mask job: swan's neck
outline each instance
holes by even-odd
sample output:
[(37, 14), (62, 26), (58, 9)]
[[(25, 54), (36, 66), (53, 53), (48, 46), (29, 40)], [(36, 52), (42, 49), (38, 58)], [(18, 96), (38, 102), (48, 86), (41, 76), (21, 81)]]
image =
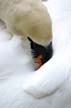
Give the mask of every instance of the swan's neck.
[(68, 0), (49, 0), (46, 6), (47, 6), (51, 16), (53, 24), (53, 45), (55, 50), (57, 50), (58, 48), (58, 50), (62, 48), (63, 47), (67, 46), (68, 44), (71, 45), (71, 41), (70, 43), (71, 39), (71, 0), (66, 1)]
[(71, 47), (71, 29), (70, 31), (71, 26), (69, 18), (68, 19), (64, 20), (66, 19), (63, 19), (55, 23), (53, 23), (53, 45), (55, 50), (58, 50), (67, 46), (68, 45), (70, 45)]

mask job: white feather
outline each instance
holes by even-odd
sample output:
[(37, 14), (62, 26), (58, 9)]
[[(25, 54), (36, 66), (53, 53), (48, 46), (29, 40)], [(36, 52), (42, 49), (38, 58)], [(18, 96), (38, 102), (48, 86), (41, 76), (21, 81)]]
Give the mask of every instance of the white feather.
[[(70, 27), (71, 29), (71, 24), (70, 20), (71, 18), (71, 14), (69, 14), (69, 11), (65, 11), (68, 10), (70, 10), (71, 4), (70, 0), (68, 0), (68, 2), (65, 1), (67, 0), (49, 0), (48, 5), (51, 16), (53, 20), (53, 41), (54, 55), (50, 61), (48, 62), (38, 70), (35, 73), (33, 70), (33, 65), (31, 55), (29, 49), (26, 49), (24, 45), (22, 46), (21, 40), (19, 37), (15, 36), (12, 38), (8, 32), (2, 28), (0, 31), (0, 108), (71, 108), (71, 32)], [(59, 11), (62, 10), (63, 8), (63, 11)], [(65, 14), (66, 17), (64, 17)]]

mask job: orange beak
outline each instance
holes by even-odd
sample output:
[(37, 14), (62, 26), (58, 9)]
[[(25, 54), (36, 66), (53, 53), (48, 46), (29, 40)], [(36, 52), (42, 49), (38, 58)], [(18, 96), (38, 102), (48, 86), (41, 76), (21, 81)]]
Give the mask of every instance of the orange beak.
[(35, 58), (35, 62), (37, 66), (37, 70), (38, 69), (42, 66), (43, 63), (42, 62), (42, 55), (40, 55)]

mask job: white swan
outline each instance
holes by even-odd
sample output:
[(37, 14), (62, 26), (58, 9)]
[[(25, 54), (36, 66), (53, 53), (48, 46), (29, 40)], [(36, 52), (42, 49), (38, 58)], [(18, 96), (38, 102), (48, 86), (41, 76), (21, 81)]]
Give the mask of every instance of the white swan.
[[(52, 3), (52, 6), (57, 9), (57, 11), (56, 15), (59, 15), (55, 24), (53, 19), (53, 30), (54, 36), (53, 38), (54, 54), (53, 58), (37, 71), (35, 72), (33, 71), (33, 67), (32, 58), (30, 52), (28, 48), (26, 49), (27, 46), (23, 45), (22, 44), (20, 37), (18, 37), (14, 36), (11, 40), (10, 38), (10, 34), (8, 34), (6, 30), (3, 27), (0, 31), (0, 108), (70, 108), (71, 106), (71, 53), (71, 37), (70, 26), (71, 28), (70, 17), (67, 17), (71, 15), (68, 12), (64, 14), (61, 18), (63, 18), (62, 20), (58, 19), (60, 15), (58, 13), (58, 8), (60, 11), (61, 7), (59, 8), (58, 6), (61, 6), (62, 3), (59, 5), (60, 2), (56, 2), (61, 0), (53, 0), (53, 2), (49, 3), (49, 7)], [(63, 9), (66, 7), (67, 8), (69, 8), (70, 4), (69, 2), (69, 5), (66, 3), (67, 4), (63, 4), (62, 7), (65, 6)], [(66, 1), (67, 0), (63, 0), (63, 3), (67, 2)], [(65, 14), (67, 18), (64, 17)], [(53, 12), (54, 12), (53, 8), (51, 11), (53, 10)], [(56, 5), (57, 7), (57, 8), (55, 7)], [(54, 20), (56, 18), (55, 16)]]
[[(53, 41), (54, 55), (47, 63), (34, 73), (33, 74), (30, 79), (32, 79), (25, 82), (27, 84), (24, 87), (25, 92), (26, 92), (36, 98), (41, 98), (47, 96), (47, 104), (48, 102), (49, 104), (48, 99), (50, 99), (51, 105), (49, 106), (47, 105), (48, 108), (70, 108), (71, 106), (71, 1), (69, 0), (51, 0), (47, 3), (49, 4), (44, 4), (47, 6), (48, 5), (49, 8), (48, 8), (51, 14), (51, 15), (53, 22)], [(37, 77), (37, 81), (36, 79)]]

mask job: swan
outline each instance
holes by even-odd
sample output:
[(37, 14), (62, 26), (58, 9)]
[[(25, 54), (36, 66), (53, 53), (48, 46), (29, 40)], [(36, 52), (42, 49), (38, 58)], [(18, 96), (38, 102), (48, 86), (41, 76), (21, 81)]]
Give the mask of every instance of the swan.
[[(53, 26), (52, 24), (53, 34), (53, 42), (52, 40), (53, 45), (54, 53), (52, 58), (39, 69), (34, 73), (31, 75), (30, 80), (28, 79), (25, 80), (25, 85), (23, 85), (24, 91), (29, 95), (35, 98), (36, 99), (47, 99), (47, 105), (48, 108), (70, 108), (71, 106), (71, 1), (69, 0), (49, 0), (48, 3), (44, 3), (49, 10), (52, 20)], [(48, 105), (49, 104), (50, 102), (50, 105)], [(37, 77), (37, 81), (36, 79)]]
[[(51, 17), (55, 16), (53, 20), (53, 42), (54, 54), (52, 58), (45, 64), (39, 69), (36, 71), (34, 71), (34, 66), (30, 51), (30, 50), (27, 45), (27, 43), (23, 43), (21, 37), (16, 35), (13, 36), (13, 38), (11, 38), (11, 35), (3, 25), (3, 24), (0, 25), (1, 29), (0, 27), (0, 108), (44, 108), (70, 108), (71, 106), (71, 62), (71, 53), (70, 55), (71, 49), (71, 44), (70, 39), (71, 41), (70, 32), (71, 34), (70, 29), (71, 26), (70, 21), (70, 14), (66, 11), (63, 15), (63, 11), (61, 10), (64, 9), (70, 9), (70, 5), (71, 2), (68, 2), (69, 4), (67, 4), (66, 0), (61, 1), (59, 0), (49, 0), (48, 6), (49, 6), (50, 13), (54, 13), (53, 14)], [(55, 14), (55, 9), (58, 12), (56, 13)], [(56, 14), (59, 17), (57, 18), (56, 19)], [(63, 5), (64, 6), (66, 7), (63, 8)], [(52, 8), (53, 6), (54, 8), (53, 10)], [(62, 9), (61, 9), (61, 7), (62, 5)], [(61, 14), (62, 11), (62, 16)], [(60, 6), (59, 4), (60, 2)], [(60, 11), (60, 15), (59, 13)], [(66, 18), (65, 16), (66, 14)]]

